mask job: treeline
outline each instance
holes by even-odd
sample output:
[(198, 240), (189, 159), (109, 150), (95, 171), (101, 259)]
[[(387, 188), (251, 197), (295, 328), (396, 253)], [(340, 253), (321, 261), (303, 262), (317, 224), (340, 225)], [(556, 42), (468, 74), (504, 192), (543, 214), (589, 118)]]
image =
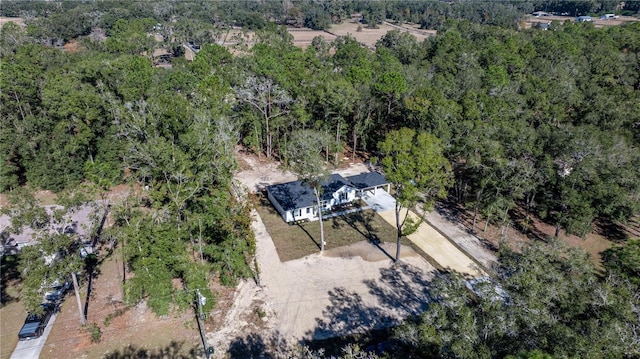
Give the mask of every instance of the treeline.
[[(637, 24), (601, 29), (579, 24), (553, 25), (551, 31), (520, 31), (449, 21), (439, 35), (419, 44), (410, 34), (393, 31), (381, 39), (374, 54), (363, 48), (350, 36), (328, 43), (319, 38), (305, 51), (294, 47), (288, 32), (274, 27), (256, 32), (257, 44), (244, 56), (234, 56), (218, 45), (206, 44), (191, 64), (176, 58), (172, 70), (152, 68), (149, 54), (157, 47), (178, 48), (191, 37), (180, 30), (180, 24), (162, 23), (149, 19), (117, 20), (106, 31), (106, 41), (83, 37), (84, 50), (73, 54), (38, 45), (38, 38), (7, 25), (3, 30), (3, 110), (3, 166), (0, 187), (5, 190), (27, 183), (37, 187), (59, 190), (89, 178), (101, 178), (112, 184), (121, 181), (127, 141), (122, 119), (143, 111), (163, 120), (157, 125), (168, 139), (188, 129), (184, 118), (198, 110), (227, 115), (244, 144), (258, 152), (286, 159), (282, 150), (291, 131), (300, 127), (320, 129), (334, 138), (327, 146), (327, 156), (335, 165), (348, 146), (352, 157), (359, 151), (371, 151), (388, 130), (404, 126), (432, 132), (446, 143), (446, 153), (456, 170), (456, 182), (450, 196), (473, 210), (474, 215), (505, 226), (510, 224), (510, 212), (517, 206), (524, 208), (526, 219), (516, 224), (526, 229), (530, 212), (582, 236), (590, 231), (593, 221), (622, 222), (638, 211), (638, 143), (640, 139), (638, 100), (640, 81), (637, 56), (640, 48)], [(156, 32), (174, 35), (159, 43), (146, 34)], [(154, 178), (145, 174), (145, 182)]]
[(4, 1), (0, 12), (0, 16), (23, 17), (30, 26), (31, 34), (40, 40), (60, 44), (76, 37), (86, 35), (95, 27), (108, 29), (119, 19), (127, 20), (149, 18), (157, 22), (183, 23), (186, 28), (199, 29), (206, 24), (225, 27), (238, 26), (249, 29), (264, 29), (272, 23), (297, 27), (305, 26), (315, 29), (328, 29), (331, 25), (351, 20), (352, 14), (359, 14), (364, 25), (374, 27), (386, 19), (419, 24), (424, 28), (442, 30), (447, 20), (466, 20), (473, 23), (513, 28), (517, 28), (523, 16), (537, 10), (578, 15), (617, 12), (631, 15), (639, 12), (640, 6), (636, 1), (621, 2), (615, 1), (493, 1), (489, 2), (475, 1), (442, 1), (410, 0), (398, 1), (330, 0), (316, 1), (308, 0), (262, 1), (252, 0), (228, 2), (206, 1), (160, 1), (151, 6), (143, 2), (117, 1), (80, 2), (76, 1), (10, 1)]

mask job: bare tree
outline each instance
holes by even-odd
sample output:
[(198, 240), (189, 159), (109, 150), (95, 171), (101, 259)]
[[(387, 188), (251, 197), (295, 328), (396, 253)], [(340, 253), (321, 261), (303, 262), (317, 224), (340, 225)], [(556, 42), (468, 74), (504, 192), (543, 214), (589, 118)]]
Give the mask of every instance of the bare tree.
[(262, 144), (267, 158), (271, 158), (273, 151), (272, 141), (273, 137), (271, 122), (276, 118), (285, 115), (289, 112), (289, 105), (293, 102), (286, 90), (282, 89), (270, 79), (266, 78), (259, 78), (254, 76), (250, 76), (243, 87), (234, 88), (237, 97), (257, 110), (261, 115), (264, 121), (264, 135), (262, 140)]

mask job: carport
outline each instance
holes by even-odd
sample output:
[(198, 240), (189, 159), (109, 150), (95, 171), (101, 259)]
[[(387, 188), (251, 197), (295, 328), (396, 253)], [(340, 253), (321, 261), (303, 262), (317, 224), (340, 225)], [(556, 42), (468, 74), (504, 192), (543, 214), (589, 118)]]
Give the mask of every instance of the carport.
[(361, 198), (368, 206), (370, 208), (377, 212), (381, 212), (393, 210), (395, 209), (395, 199), (387, 192), (383, 190), (378, 190), (376, 194), (374, 195), (368, 192), (364, 193)]
[(382, 174), (375, 172), (367, 172), (352, 176), (347, 177), (347, 180), (351, 183), (353, 187), (357, 189), (357, 193), (358, 197), (364, 197), (368, 192), (374, 196), (381, 191), (386, 193), (390, 192), (390, 184), (386, 180)]

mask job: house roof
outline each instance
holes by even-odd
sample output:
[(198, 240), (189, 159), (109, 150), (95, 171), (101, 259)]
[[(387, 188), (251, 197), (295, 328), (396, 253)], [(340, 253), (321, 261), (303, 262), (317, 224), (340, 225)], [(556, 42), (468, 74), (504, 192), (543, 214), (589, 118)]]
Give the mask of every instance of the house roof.
[(368, 173), (364, 173), (357, 175), (347, 177), (347, 179), (352, 185), (354, 187), (358, 189), (363, 189), (388, 184), (385, 178), (382, 174), (375, 172), (370, 172)]
[[(316, 200), (313, 190), (307, 184), (300, 181), (294, 181), (285, 183), (268, 186), (266, 188), (269, 193), (276, 199), (282, 208), (286, 211), (313, 206)], [(350, 182), (338, 174), (332, 174), (327, 181), (322, 184), (322, 189), (321, 200), (327, 200), (331, 198), (334, 193), (344, 186), (351, 186)]]

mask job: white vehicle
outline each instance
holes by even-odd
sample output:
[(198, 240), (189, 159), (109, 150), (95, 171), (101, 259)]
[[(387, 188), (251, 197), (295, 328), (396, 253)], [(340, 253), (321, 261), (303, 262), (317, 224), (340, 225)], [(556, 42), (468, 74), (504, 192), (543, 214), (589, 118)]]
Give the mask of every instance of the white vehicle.
[(594, 20), (589, 16), (578, 16), (575, 21), (578, 22), (591, 22)]
[(605, 20), (616, 19), (620, 16), (613, 14), (603, 14), (605, 15), (601, 16), (601, 19)]

